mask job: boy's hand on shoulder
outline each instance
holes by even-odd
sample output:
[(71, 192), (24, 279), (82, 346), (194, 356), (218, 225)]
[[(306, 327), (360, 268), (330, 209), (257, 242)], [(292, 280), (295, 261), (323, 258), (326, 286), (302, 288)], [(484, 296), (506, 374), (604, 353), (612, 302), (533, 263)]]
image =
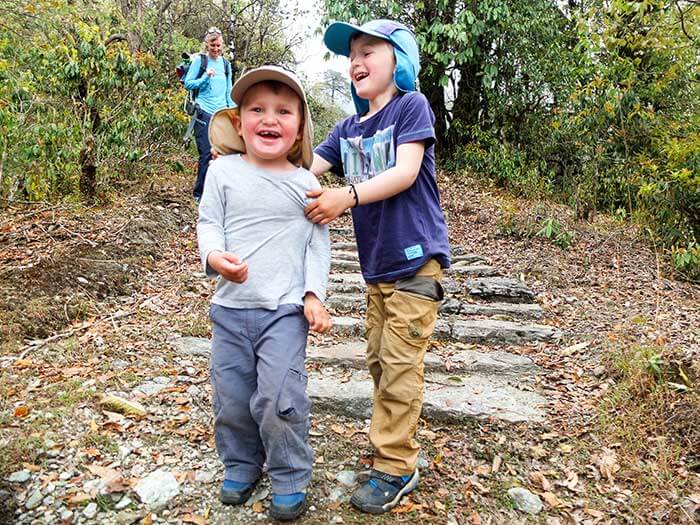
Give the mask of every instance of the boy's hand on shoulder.
[(210, 253), (207, 259), (208, 264), (224, 278), (228, 281), (241, 284), (246, 281), (248, 276), (248, 265), (233, 253), (227, 252), (214, 251)]
[(353, 206), (355, 202), (353, 195), (346, 186), (343, 188), (324, 188), (307, 192), (307, 197), (316, 199), (305, 208), (305, 215), (312, 222), (324, 225), (335, 219), (347, 209)]
[(304, 315), (309, 324), (310, 329), (318, 333), (324, 333), (329, 330), (332, 324), (331, 318), (320, 300), (312, 293), (306, 293), (304, 300)]

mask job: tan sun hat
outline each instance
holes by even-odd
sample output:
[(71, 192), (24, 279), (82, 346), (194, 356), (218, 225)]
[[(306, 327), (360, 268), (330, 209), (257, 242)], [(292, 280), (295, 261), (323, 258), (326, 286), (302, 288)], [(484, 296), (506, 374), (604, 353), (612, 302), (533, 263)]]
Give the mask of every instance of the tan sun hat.
[[(289, 158), (290, 162), (308, 169), (310, 168), (313, 160), (313, 127), (304, 90), (299, 79), (294, 73), (279, 66), (271, 65), (266, 65), (247, 71), (234, 84), (232, 92), (232, 99), (238, 106), (242, 102), (245, 92), (255, 84), (265, 81), (277, 81), (283, 83), (295, 92), (301, 98), (303, 109), (303, 127), (300, 152), (294, 151), (299, 148), (293, 148), (292, 153)], [(212, 115), (208, 132), (210, 143), (220, 154), (245, 153), (246, 148), (242, 138), (236, 131), (232, 117), (237, 116), (237, 108), (225, 108), (217, 111)]]

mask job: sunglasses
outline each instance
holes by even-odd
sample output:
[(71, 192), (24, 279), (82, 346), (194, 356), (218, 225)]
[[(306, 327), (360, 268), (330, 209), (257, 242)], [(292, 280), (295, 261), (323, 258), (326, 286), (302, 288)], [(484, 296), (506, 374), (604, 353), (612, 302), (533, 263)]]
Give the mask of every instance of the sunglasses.
[(206, 35), (216, 34), (221, 35), (222, 35), (222, 31), (215, 27), (212, 27), (207, 30)]

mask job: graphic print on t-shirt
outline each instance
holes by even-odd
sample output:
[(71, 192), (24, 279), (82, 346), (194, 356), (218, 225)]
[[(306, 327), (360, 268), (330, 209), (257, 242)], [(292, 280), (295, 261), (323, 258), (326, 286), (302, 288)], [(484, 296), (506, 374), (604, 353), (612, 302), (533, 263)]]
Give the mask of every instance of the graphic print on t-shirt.
[(344, 174), (348, 183), (357, 184), (367, 180), (394, 166), (396, 162), (394, 142), (394, 125), (378, 131), (371, 137), (365, 138), (361, 136), (349, 138), (340, 138), (340, 149)]

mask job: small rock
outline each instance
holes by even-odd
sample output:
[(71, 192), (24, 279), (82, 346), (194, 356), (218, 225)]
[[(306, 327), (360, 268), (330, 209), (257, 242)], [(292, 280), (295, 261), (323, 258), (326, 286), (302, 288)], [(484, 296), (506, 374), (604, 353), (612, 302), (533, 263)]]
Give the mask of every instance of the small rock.
[(73, 472), (71, 471), (64, 471), (59, 475), (59, 479), (62, 481), (66, 481), (72, 478), (73, 476)]
[(152, 509), (156, 509), (164, 506), (173, 498), (179, 494), (179, 484), (171, 472), (163, 470), (157, 470), (140, 480), (136, 486), (135, 490), (142, 502)]
[(91, 519), (97, 516), (97, 505), (98, 504), (93, 501), (87, 504), (89, 505), (83, 509), (83, 514), (86, 518)]
[(123, 460), (132, 453), (132, 449), (126, 446), (120, 444), (118, 447), (120, 459)]
[(131, 511), (126, 511), (118, 514), (116, 518), (117, 525), (130, 525), (136, 522), (141, 519), (142, 515), (139, 513)]
[(332, 523), (339, 524), (345, 523), (342, 517), (338, 515), (336, 516), (334, 516), (332, 520)]
[(594, 370), (593, 373), (595, 377), (600, 377), (604, 375), (606, 368), (604, 365), (599, 365), (601, 366), (597, 366)]
[(251, 506), (255, 503), (263, 500), (267, 498), (269, 494), (269, 489), (261, 489), (254, 492), (245, 504), (245, 506)]
[(186, 391), (190, 396), (195, 397), (198, 395), (199, 395), (200, 389), (195, 385), (190, 385)]
[(350, 487), (354, 485), (356, 481), (356, 473), (352, 471), (348, 470), (343, 470), (336, 475), (336, 480), (346, 487)]
[(30, 495), (26, 501), (25, 506), (28, 510), (32, 510), (40, 505), (43, 499), (42, 493), (38, 490), (34, 490)]
[(212, 471), (198, 471), (195, 475), (195, 481), (199, 483), (209, 484), (213, 482), (215, 475)]
[(77, 277), (77, 281), (82, 284), (85, 285), (89, 284), (89, 281), (86, 279), (82, 277)]
[(73, 513), (73, 512), (67, 509), (63, 509), (60, 514), (61, 521), (64, 522), (68, 522), (72, 521)]
[(349, 498), (344, 489), (340, 487), (335, 487), (331, 492), (328, 497), (330, 501), (335, 502), (344, 502), (350, 499)]
[(542, 510), (543, 505), (539, 497), (526, 489), (519, 487), (508, 489), (508, 494), (512, 501), (516, 509), (520, 510), (529, 514), (536, 515)]
[(27, 470), (21, 470), (13, 473), (7, 478), (9, 482), (16, 483), (24, 483), (31, 478), (31, 473)]
[(427, 459), (423, 456), (419, 455), (417, 462), (417, 467), (420, 469), (428, 469), (430, 465), (430, 464)]
[(132, 502), (132, 500), (127, 496), (123, 496), (115, 506), (115, 510), (121, 510), (129, 506)]
[(117, 368), (122, 369), (123, 369), (129, 366), (129, 364), (127, 361), (120, 359), (116, 359), (112, 361), (112, 365)]

